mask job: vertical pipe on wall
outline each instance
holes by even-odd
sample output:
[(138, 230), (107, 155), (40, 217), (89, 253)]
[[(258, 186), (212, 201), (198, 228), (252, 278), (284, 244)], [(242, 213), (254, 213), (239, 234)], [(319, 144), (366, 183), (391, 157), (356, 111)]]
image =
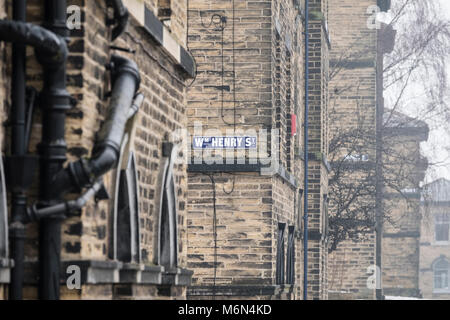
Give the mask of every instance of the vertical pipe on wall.
[(381, 286), (382, 250), (383, 217), (383, 167), (382, 163), (383, 141), (383, 135), (382, 131), (383, 123), (384, 103), (383, 94), (383, 53), (381, 49), (381, 43), (380, 32), (377, 32), (377, 56), (376, 79), (376, 141), (376, 163), (375, 167), (376, 183), (375, 206), (375, 216), (376, 254), (375, 258), (376, 268), (375, 272), (376, 278), (376, 300), (383, 300), (383, 294)]
[[(25, 138), (26, 96), (26, 46), (21, 43), (14, 43), (12, 50), (12, 65), (11, 100), (12, 104), (11, 119), (11, 156), (24, 156), (26, 152)], [(9, 296), (10, 300), (21, 300), (23, 283), (24, 268), (23, 264), (24, 256), (25, 226), (21, 221), (26, 211), (27, 200), (23, 191), (17, 190), (12, 191), (11, 220), (10, 232), (11, 240), (11, 252), (15, 265), (11, 273), (11, 283), (9, 291)], [(15, 0), (13, 3), (13, 19), (16, 21), (26, 22), (26, 0)]]
[[(40, 206), (45, 207), (62, 202), (62, 197), (58, 190), (53, 186), (52, 178), (61, 170), (66, 159), (65, 125), (66, 117), (65, 113), (70, 107), (70, 97), (66, 89), (66, 66), (67, 56), (63, 57), (61, 63), (45, 63), (46, 57), (37, 52), (38, 56), (44, 67), (44, 87), (41, 94), (42, 120), (42, 141), (40, 145), (41, 165), (40, 171), (41, 175), (40, 182)], [(40, 245), (39, 251), (40, 271), (39, 298), (46, 300), (59, 300), (60, 275), (61, 227), (62, 217), (44, 219), (40, 225), (39, 235)], [(64, 40), (69, 35), (66, 26), (67, 5), (66, 0), (45, 0), (45, 21), (44, 26)]]
[(304, 147), (305, 151), (304, 172), (304, 284), (304, 300), (307, 300), (308, 294), (307, 290), (308, 286), (308, 172), (309, 158), (308, 154), (309, 150), (308, 145), (308, 139), (309, 125), (308, 121), (309, 113), (309, 47), (309, 0), (305, 0), (305, 71), (305, 108), (304, 123), (305, 121), (304, 130)]

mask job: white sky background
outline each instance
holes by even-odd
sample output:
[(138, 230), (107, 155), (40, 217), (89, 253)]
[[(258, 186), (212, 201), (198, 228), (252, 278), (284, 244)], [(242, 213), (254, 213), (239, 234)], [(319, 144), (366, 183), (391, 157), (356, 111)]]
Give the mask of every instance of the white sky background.
[[(444, 164), (428, 170), (426, 178), (429, 182), (438, 178), (444, 177), (450, 180), (450, 136), (449, 123), (441, 124), (441, 127), (431, 130), (428, 142), (422, 145), (423, 153), (433, 161), (445, 162)], [(450, 0), (440, 0), (443, 10), (442, 14), (447, 18), (450, 18)], [(447, 66), (447, 73), (450, 77), (450, 60)], [(444, 128), (445, 125), (448, 128)], [(429, 1), (431, 0), (424, 0)]]
[[(430, 127), (430, 133), (428, 141), (422, 144), (422, 152), (428, 159), (430, 163), (436, 163), (427, 172), (425, 183), (428, 183), (442, 177), (446, 178), (450, 180), (450, 124), (447, 122), (435, 123), (440, 119), (436, 119), (437, 121), (426, 121)], [(426, 102), (420, 92), (417, 87), (411, 86), (410, 90), (408, 90), (405, 97), (408, 102), (405, 108), (401, 110), (401, 111), (410, 116), (415, 117), (420, 113), (420, 106), (425, 104)], [(446, 19), (450, 18), (450, 0), (422, 0), (425, 1), (439, 1), (442, 7), (442, 14)], [(379, 20), (386, 22), (389, 22), (389, 14), (386, 15), (380, 14)], [(447, 66), (447, 72), (450, 80), (450, 57)], [(390, 108), (388, 104), (389, 98), (386, 97), (386, 107)], [(421, 100), (424, 100), (422, 104)]]

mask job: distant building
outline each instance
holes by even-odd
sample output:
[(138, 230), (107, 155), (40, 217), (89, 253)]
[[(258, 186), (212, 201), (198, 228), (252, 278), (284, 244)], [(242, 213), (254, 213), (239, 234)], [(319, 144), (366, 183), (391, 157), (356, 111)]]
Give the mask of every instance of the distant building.
[[(339, 183), (330, 186), (330, 198), (337, 199), (336, 193), (346, 202), (345, 195), (348, 190), (350, 195), (358, 191), (367, 196), (361, 196), (355, 201), (348, 200), (350, 210), (356, 211), (363, 206), (358, 215), (365, 223), (376, 215), (376, 198), (374, 178), (376, 174), (376, 138), (379, 119), (383, 113), (382, 66), (384, 54), (391, 52), (395, 39), (395, 35), (390, 28), (367, 28), (367, 8), (377, 5), (384, 11), (390, 10), (390, 1), (365, 0), (356, 2), (351, 0), (330, 0), (330, 27), (332, 46), (330, 54), (330, 69), (333, 76), (330, 80), (330, 135), (333, 152), (330, 160), (335, 172), (340, 171), (338, 181), (348, 181), (348, 188)], [(329, 294), (330, 299), (376, 299), (375, 287), (368, 286), (368, 282), (374, 275), (378, 245), (374, 223), (364, 234), (360, 233), (358, 239), (346, 239), (340, 242), (329, 256), (328, 272)], [(338, 211), (333, 205), (339, 206), (338, 201), (331, 200), (330, 217)], [(348, 139), (348, 137), (360, 137), (357, 139)]]
[(424, 186), (422, 196), (422, 217), (420, 244), (420, 263), (419, 286), (424, 299), (450, 299), (450, 196), (450, 181), (446, 179), (439, 179)]
[[(244, 162), (238, 162), (233, 152), (226, 162), (209, 164), (202, 158), (208, 150), (192, 150), (193, 160), (188, 169), (187, 242), (188, 267), (193, 270), (192, 286), (188, 290), (188, 299), (200, 299), (215, 296), (220, 298), (303, 299), (303, 234), (304, 146), (305, 80), (305, 12), (304, 1), (279, 0), (243, 1), (189, 1), (188, 44), (197, 62), (197, 78), (188, 91), (187, 107), (189, 131), (195, 136), (195, 123), (201, 123), (203, 131), (215, 129), (215, 136), (238, 135), (244, 132), (257, 134), (260, 148), (258, 160), (249, 152)], [(326, 272), (327, 254), (325, 237), (326, 211), (322, 200), (326, 194), (327, 178), (326, 152), (327, 113), (328, 37), (326, 26), (327, 0), (311, 0), (309, 4), (310, 14), (310, 88), (318, 88), (310, 91), (309, 138), (309, 235), (308, 290), (310, 299), (327, 299)], [(278, 168), (269, 174), (261, 174), (263, 163), (275, 153), (279, 153)], [(275, 129), (279, 130), (279, 147), (259, 134), (263, 129), (273, 134)], [(275, 147), (268, 152), (261, 147), (266, 145)]]
[(383, 144), (383, 214), (384, 212), (381, 257), (381, 284), (384, 296), (420, 297), (419, 286), (419, 245), (421, 216), (420, 207), (420, 186), (424, 178), (428, 163), (426, 158), (421, 155), (420, 144), (428, 139), (429, 129), (425, 122), (409, 117), (401, 113), (390, 110), (386, 110), (384, 117)]

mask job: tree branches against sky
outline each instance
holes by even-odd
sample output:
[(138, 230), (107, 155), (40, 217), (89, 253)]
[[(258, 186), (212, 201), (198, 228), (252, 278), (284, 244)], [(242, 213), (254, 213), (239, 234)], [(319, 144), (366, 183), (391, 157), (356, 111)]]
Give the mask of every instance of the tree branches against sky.
[(430, 168), (426, 178), (427, 182), (442, 177), (450, 178), (450, 106), (449, 102), (450, 90), (449, 84), (450, 70), (450, 0), (392, 0), (392, 10), (385, 14), (380, 12), (379, 19), (385, 23), (391, 24), (397, 32), (397, 41), (393, 52), (386, 56), (384, 73), (385, 77), (385, 88), (386, 107), (424, 121), (429, 125), (431, 131), (429, 139), (422, 147), (423, 152), (434, 165)]

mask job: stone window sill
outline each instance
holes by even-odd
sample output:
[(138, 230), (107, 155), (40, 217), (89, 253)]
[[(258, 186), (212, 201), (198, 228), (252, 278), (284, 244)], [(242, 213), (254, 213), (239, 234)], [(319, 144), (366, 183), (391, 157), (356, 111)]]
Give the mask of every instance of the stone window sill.
[(450, 246), (450, 241), (436, 241), (431, 245), (436, 246)]
[(162, 284), (165, 285), (185, 286), (189, 286), (191, 284), (191, 280), (193, 273), (193, 271), (187, 269), (181, 268), (171, 268), (173, 269), (169, 269), (162, 274)]
[(446, 294), (446, 295), (450, 294), (450, 289), (434, 289), (433, 292), (433, 294), (437, 295), (442, 294)]
[[(167, 270), (162, 266), (156, 266), (140, 264), (125, 263), (114, 261), (79, 260), (81, 261), (63, 261), (61, 264), (61, 283), (65, 283), (70, 274), (66, 274), (66, 271), (69, 266), (79, 266), (81, 273), (81, 284), (143, 284), (182, 286), (190, 285), (191, 279), (193, 272), (187, 269), (177, 268)], [(30, 284), (36, 284), (38, 277), (37, 271), (38, 269), (38, 262), (28, 262), (26, 265), (26, 276), (25, 283)]]
[(202, 285), (192, 286), (188, 288), (188, 296), (194, 297), (197, 296), (211, 296), (214, 294), (218, 296), (275, 296), (284, 293), (292, 293), (298, 285), (283, 284), (285, 285), (219, 285), (214, 288), (213, 286), (209, 285)]

